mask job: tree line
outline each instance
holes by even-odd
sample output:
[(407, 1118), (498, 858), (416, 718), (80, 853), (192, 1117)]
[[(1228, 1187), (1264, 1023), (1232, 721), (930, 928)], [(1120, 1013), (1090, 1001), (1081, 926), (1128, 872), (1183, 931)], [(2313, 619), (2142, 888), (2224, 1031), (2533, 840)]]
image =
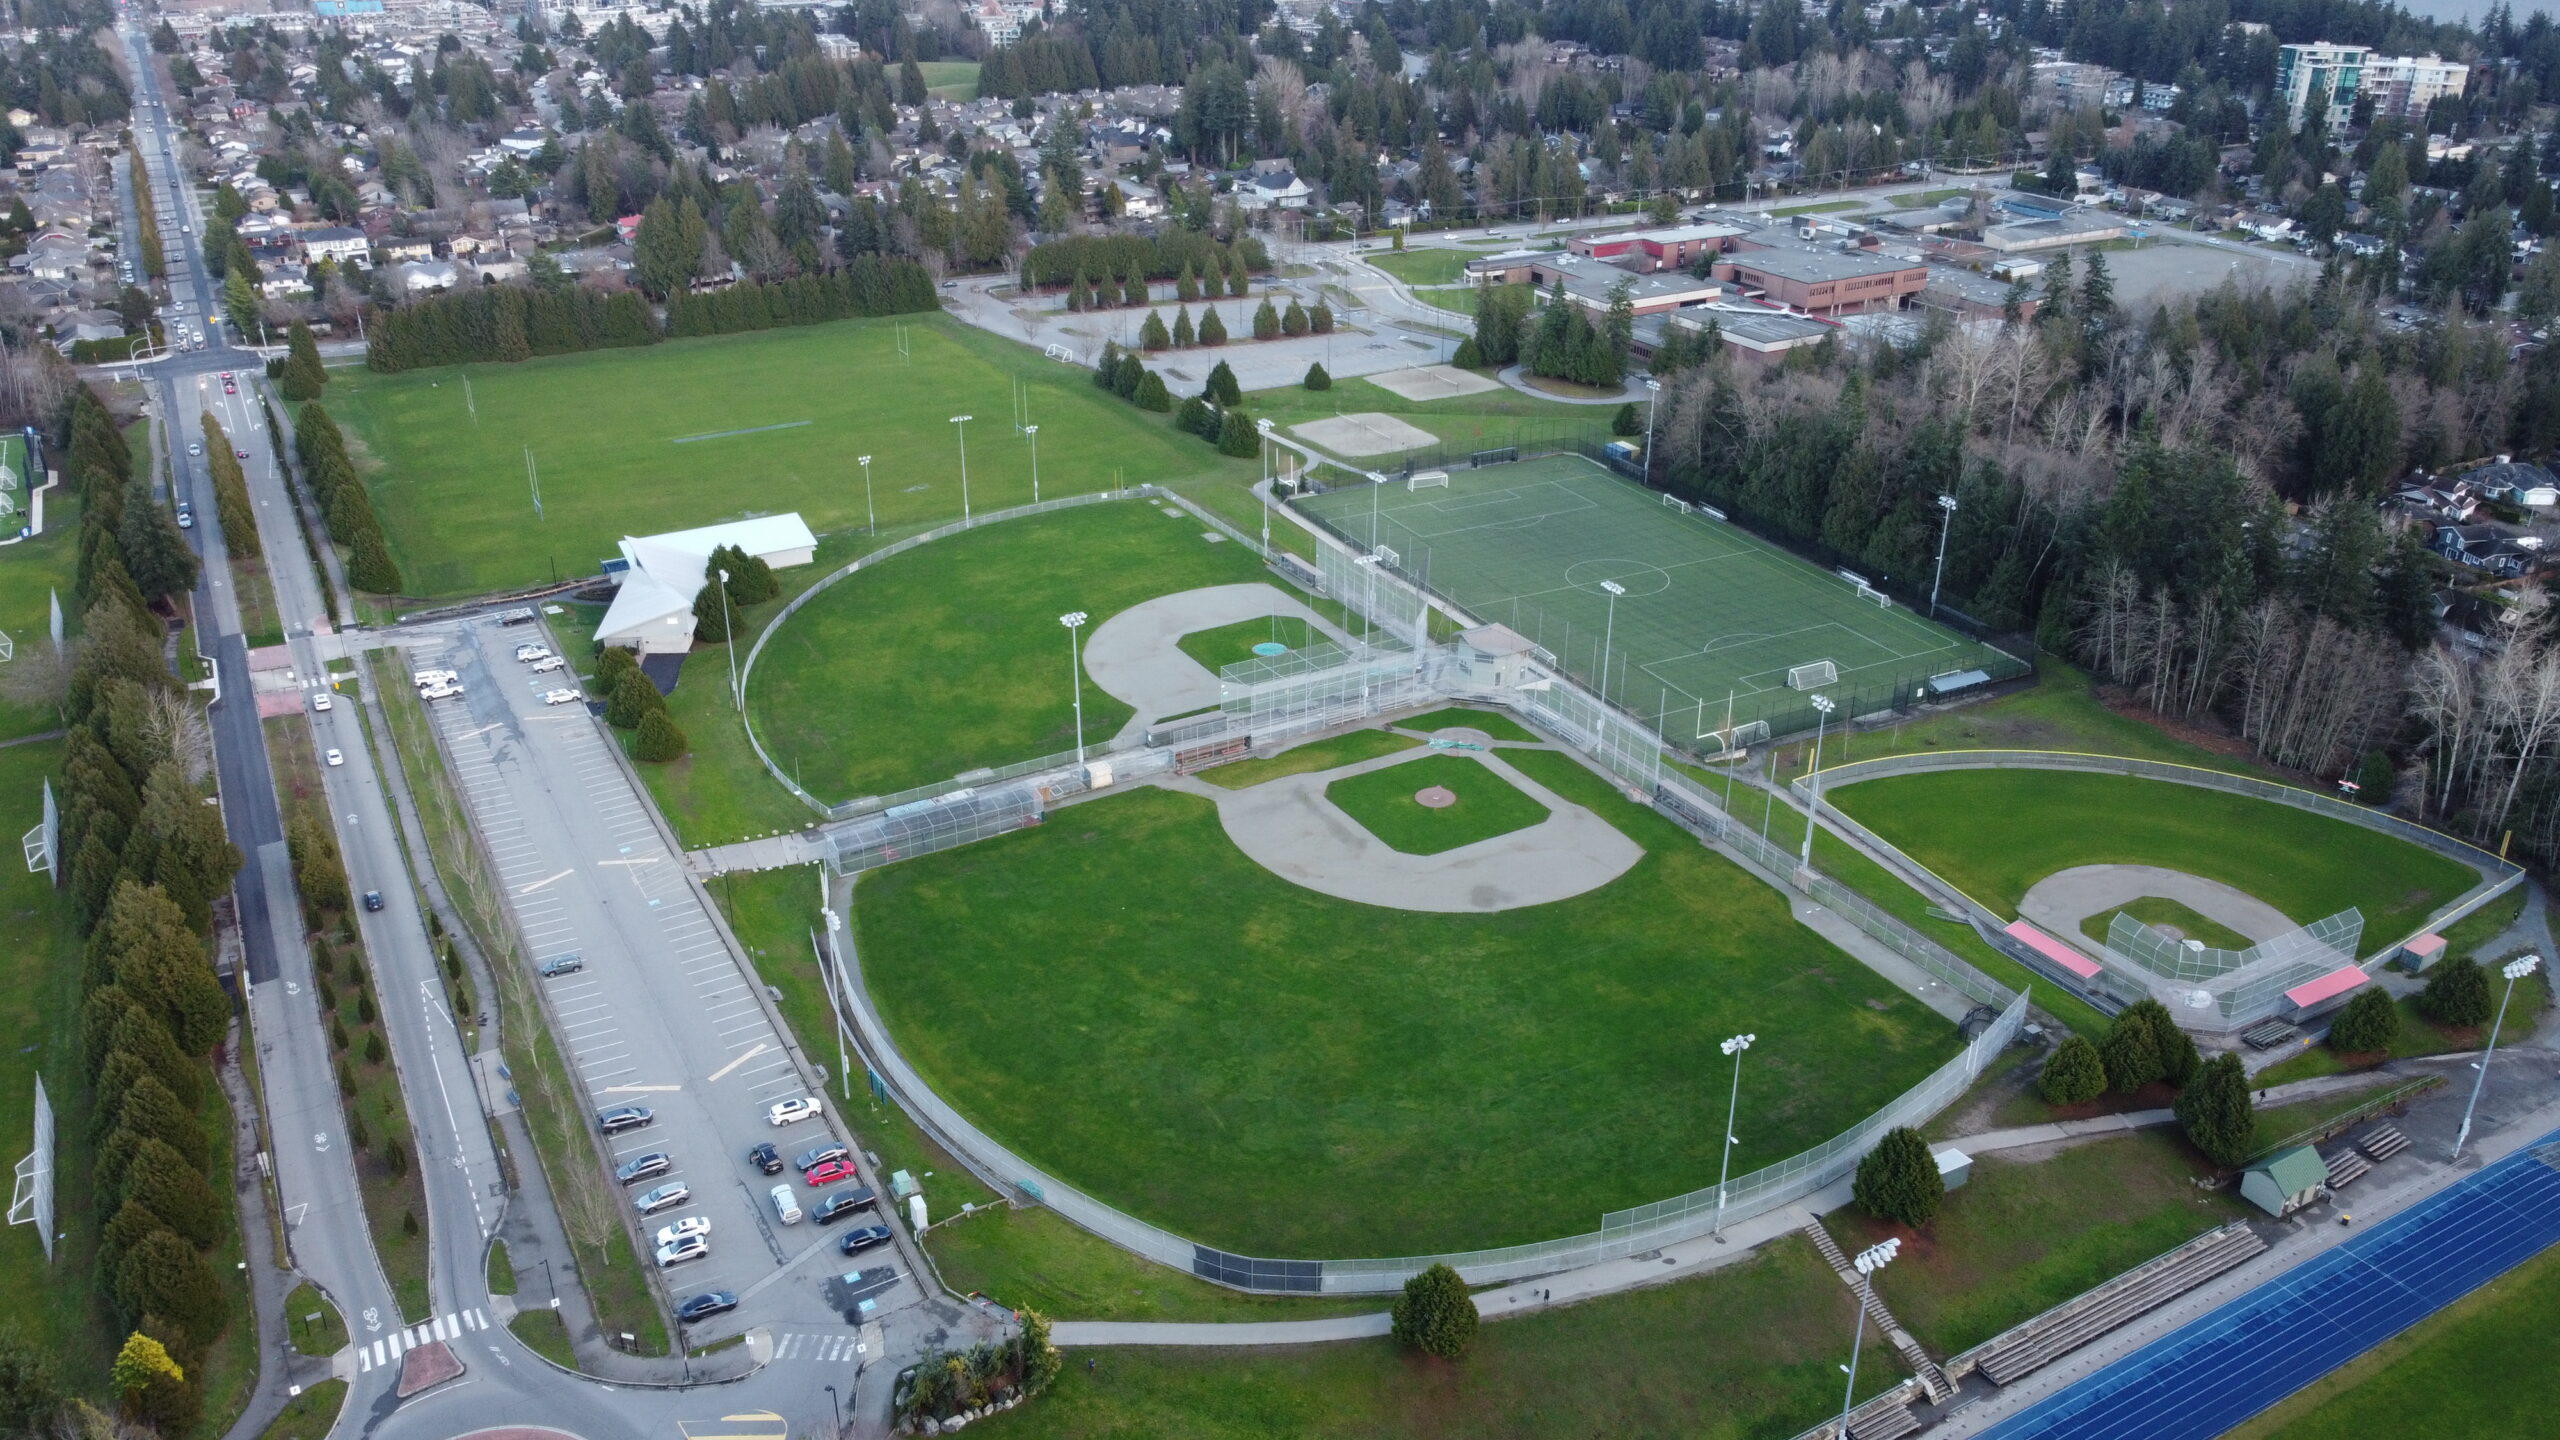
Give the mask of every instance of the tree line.
[(348, 453), (342, 432), (318, 401), (305, 402), (296, 417), (294, 444), (304, 482), (325, 520), (331, 538), (348, 548), (347, 580), (357, 588), (379, 594), (399, 594), (401, 579), (368, 493)]
[(1065, 236), (1030, 247), (1019, 268), (1026, 289), (1073, 283), (1177, 281), (1184, 275), (1224, 279), (1230, 294), (1241, 294), (1239, 279), (1272, 268), (1267, 248), (1260, 237), (1240, 234), (1231, 245), (1223, 245), (1207, 232), (1178, 229), (1153, 237), (1121, 234)]

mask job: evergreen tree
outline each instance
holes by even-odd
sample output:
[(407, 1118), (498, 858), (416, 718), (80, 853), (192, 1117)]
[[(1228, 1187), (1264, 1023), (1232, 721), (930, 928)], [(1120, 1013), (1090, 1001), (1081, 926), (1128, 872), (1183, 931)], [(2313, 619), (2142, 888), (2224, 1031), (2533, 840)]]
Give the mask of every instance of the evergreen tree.
[(1408, 1280), (1392, 1309), (1391, 1329), (1398, 1343), (1442, 1359), (1455, 1360), (1472, 1346), (1480, 1319), (1464, 1280), (1446, 1263), (1436, 1263)]
[(2097, 1047), (2084, 1037), (2076, 1034), (2065, 1038), (2045, 1064), (2039, 1080), (2039, 1092), (2047, 1102), (2057, 1105), (2081, 1104), (2096, 1099), (2106, 1091), (2108, 1078)]
[(1888, 1131), (1858, 1165), (1853, 1184), (1853, 1197), (1872, 1216), (1916, 1229), (1924, 1227), (1936, 1213), (1945, 1195), (1942, 1177), (1925, 1140), (1916, 1129), (1905, 1126)]
[(2255, 1118), (2246, 1068), (2238, 1055), (2226, 1051), (2201, 1067), (2194, 1081), (2179, 1096), (2175, 1111), (2190, 1141), (2209, 1158), (2222, 1165), (2237, 1165), (2247, 1158), (2255, 1139)]
[(288, 332), (289, 356), (281, 376), (281, 391), (286, 400), (298, 403), (318, 398), (328, 381), (313, 333), (307, 323), (297, 318)]
[(648, 715), (664, 708), (664, 700), (650, 680), (636, 668), (626, 672), (613, 684), (604, 714), (609, 725), (621, 729), (636, 729)]
[(1281, 334), (1282, 322), (1279, 314), (1267, 297), (1257, 309), (1253, 321), (1253, 336), (1257, 341), (1277, 338)]
[(1320, 363), (1311, 363), (1303, 381), (1304, 388), (1310, 391), (1325, 391), (1330, 389), (1332, 384), (1331, 378)]
[(715, 579), (698, 590), (693, 606), (695, 621), (694, 639), (696, 643), (709, 645), (726, 644), (730, 638), (730, 618), (725, 601), (725, 591), (722, 585)]
[(1137, 408), (1156, 413), (1166, 413), (1173, 409), (1173, 401), (1160, 375), (1151, 370), (1145, 373), (1132, 400)]
[(192, 1349), (210, 1345), (223, 1329), (228, 1307), (219, 1282), (203, 1259), (180, 1237), (165, 1230), (144, 1237), (122, 1257), (112, 1278), (112, 1293), (118, 1307), (131, 1324), (152, 1316), (174, 1327)]
[(1204, 347), (1223, 345), (1228, 338), (1228, 332), (1216, 309), (1212, 306), (1204, 310), (1198, 329), (1198, 343)]
[(1451, 364), (1456, 368), (1473, 370), (1485, 367), (1486, 362), (1476, 339), (1471, 336), (1460, 341), (1454, 353)]
[(662, 706), (649, 710), (638, 726), (634, 753), (637, 759), (648, 762), (665, 762), (681, 757), (689, 747), (689, 741)]
[(2365, 986), (2331, 1022), (2328, 1039), (2330, 1049), (2343, 1054), (2386, 1054), (2401, 1033), (2401, 1017), (2391, 995), (2378, 986)]
[(146, 598), (155, 600), (191, 591), (197, 577), (198, 565), (170, 511), (154, 501), (147, 481), (138, 477), (127, 484), (118, 538), (124, 569)]
[(1185, 264), (1180, 270), (1176, 284), (1177, 299), (1186, 304), (1198, 301), (1201, 297), (1199, 284), (1191, 265)]
[(1330, 334), (1335, 328), (1335, 316), (1326, 302), (1319, 300), (1309, 311), (1310, 329), (1313, 334)]
[(1307, 313), (1297, 300), (1293, 298), (1282, 315), (1281, 326), (1283, 334), (1292, 338), (1299, 337), (1308, 333), (1310, 323)]
[(1634, 404), (1630, 402), (1620, 406), (1613, 416), (1611, 426), (1612, 434), (1621, 437), (1635, 436), (1643, 432), (1643, 421)]
[(1207, 378), (1203, 393), (1213, 402), (1223, 408), (1230, 408), (1242, 405), (1242, 394), (1237, 378), (1228, 363), (1222, 360), (1215, 365)]
[(1218, 442), (1219, 453), (1240, 458), (1254, 458), (1260, 452), (1260, 437), (1244, 410), (1231, 408), (1224, 411)]
[(0, 1433), (30, 1435), (47, 1434), (64, 1402), (50, 1357), (12, 1332), (0, 1332)]
[(2440, 1025), (2461, 1028), (2483, 1027), (2493, 1018), (2493, 998), (2485, 969), (2468, 958), (2448, 958), (2437, 963), (2430, 971), (2418, 1004), (2422, 1013)]
[(1175, 348), (1189, 348), (1196, 343), (1196, 332), (1187, 305), (1178, 310), (1177, 317), (1171, 331), (1171, 341)]
[(1140, 333), (1140, 343), (1142, 348), (1151, 352), (1167, 348), (1172, 343), (1167, 328), (1160, 315), (1151, 310), (1142, 325)]

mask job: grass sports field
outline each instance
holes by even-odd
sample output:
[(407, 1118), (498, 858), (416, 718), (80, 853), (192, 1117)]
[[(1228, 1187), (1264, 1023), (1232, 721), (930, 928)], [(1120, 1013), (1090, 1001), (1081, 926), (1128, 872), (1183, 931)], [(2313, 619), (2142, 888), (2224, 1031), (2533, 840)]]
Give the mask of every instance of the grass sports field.
[[(1472, 756), (1444, 752), (1335, 781), (1326, 787), (1326, 798), (1394, 850), (1414, 854), (1435, 854), (1546, 822), (1548, 809)], [(1426, 807), (1415, 796), (1426, 787), (1447, 790), (1453, 798), (1444, 808)]]
[[(1117, 475), (1135, 483), (1250, 470), (1093, 387), (1088, 372), (943, 318), (846, 322), (495, 365), (441, 368), (397, 375), (336, 371), (324, 403), (359, 443), (376, 504), (410, 590), (422, 596), (468, 594), (593, 571), (620, 538), (795, 509), (821, 534), (866, 524), (863, 454), (872, 455), (871, 494), (883, 530), (958, 519), (962, 509), (959, 430), (948, 417), (967, 413), (969, 500), (979, 512), (1032, 499), (1032, 448), (1013, 429), (1015, 381), (1027, 382), (1044, 497), (1109, 488)], [(538, 471), (544, 513), (535, 517), (524, 458), (529, 445)]]
[[(854, 574), (818, 596), (774, 633), (749, 681), (749, 707), (766, 750), (812, 793), (832, 802), (895, 791), (960, 773), (1073, 749), (1076, 731), (1062, 613), (1086, 610), (1094, 627), (1144, 599), (1195, 588), (1267, 579), (1257, 557), (1237, 544), (1207, 542), (1198, 519), (1134, 500), (1095, 504), (997, 524), (934, 542)], [(1130, 707), (1083, 679), (1084, 726), (1088, 744), (1104, 744), (1131, 716)]]
[(1397, 1255), (1512, 1243), (1591, 1230), (1603, 1211), (1661, 1199), (1714, 1182), (1727, 1071), (1716, 1041), (1753, 1030), (1736, 1175), (1837, 1134), (1957, 1052), (1955, 1027), (1793, 921), (1784, 898), (1560, 753), (1512, 750), (1503, 757), (1561, 796), (1591, 808), (1646, 847), (1646, 857), (1618, 881), (1579, 898), (1491, 915), (1435, 914), (1352, 905), (1294, 885), (1235, 850), (1207, 801), (1153, 788), (1062, 809), (1041, 827), (864, 875), (853, 906), (867, 984), (905, 1053), (938, 1093), (1036, 1165), (1180, 1234), (1249, 1254), (1318, 1257)]
[(2168, 782), (2113, 775), (2019, 769), (1950, 771), (1882, 777), (1825, 790), (1824, 798), (1976, 900), (2011, 916), (2027, 890), (2047, 876), (2075, 866), (2114, 863), (2154, 865), (2228, 883), (2305, 925), (2352, 906), (2362, 909), (2367, 954), (2405, 938), (2428, 914), (2478, 881), (2478, 872), (2405, 840), (2286, 805)]
[[(1786, 688), (1789, 667), (1830, 659), (1840, 682), (1826, 688), (1855, 710), (1881, 707), (1895, 688), (1989, 663), (1996, 653), (1896, 606), (1882, 608), (1837, 578), (1729, 525), (1667, 507), (1663, 499), (1576, 455), (1451, 471), (1450, 486), (1410, 492), (1403, 484), (1353, 485), (1298, 502), (1357, 544), (1380, 544), (1398, 553), (1397, 566), (1484, 620), (1509, 624), (1557, 655), (1574, 673), (1597, 681), (1606, 659), (1608, 694), (1641, 714), (1663, 711), (1671, 738), (1686, 739), (1722, 725), (1729, 693), (1739, 721), (1767, 718), (1783, 734), (1799, 714), (1811, 725), (1805, 697)], [(1612, 611), (1604, 581), (1625, 588)]]

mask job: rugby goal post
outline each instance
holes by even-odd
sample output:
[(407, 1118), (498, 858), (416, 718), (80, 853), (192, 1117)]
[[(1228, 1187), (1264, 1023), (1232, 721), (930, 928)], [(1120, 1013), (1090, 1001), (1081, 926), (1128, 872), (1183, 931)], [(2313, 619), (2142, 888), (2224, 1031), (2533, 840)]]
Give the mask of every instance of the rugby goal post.
[(1835, 663), (1830, 658), (1790, 667), (1787, 680), (1788, 688), (1799, 691), (1808, 691), (1836, 683), (1839, 675)]
[(1450, 474), (1443, 470), (1429, 470), (1411, 473), (1408, 478), (1408, 493), (1416, 492), (1428, 488), (1447, 488), (1450, 484)]

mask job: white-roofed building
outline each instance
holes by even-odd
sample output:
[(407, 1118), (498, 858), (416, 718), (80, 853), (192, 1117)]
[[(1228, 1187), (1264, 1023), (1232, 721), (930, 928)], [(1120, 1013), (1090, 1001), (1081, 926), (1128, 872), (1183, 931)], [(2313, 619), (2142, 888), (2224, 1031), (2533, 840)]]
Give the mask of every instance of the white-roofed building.
[(620, 566), (609, 566), (618, 590), (595, 635), (599, 643), (635, 649), (642, 655), (686, 653), (693, 643), (695, 599), (708, 579), (707, 561), (714, 550), (732, 545), (778, 569), (811, 563), (817, 541), (799, 514), (792, 512), (646, 537), (625, 538), (618, 544), (623, 556)]

